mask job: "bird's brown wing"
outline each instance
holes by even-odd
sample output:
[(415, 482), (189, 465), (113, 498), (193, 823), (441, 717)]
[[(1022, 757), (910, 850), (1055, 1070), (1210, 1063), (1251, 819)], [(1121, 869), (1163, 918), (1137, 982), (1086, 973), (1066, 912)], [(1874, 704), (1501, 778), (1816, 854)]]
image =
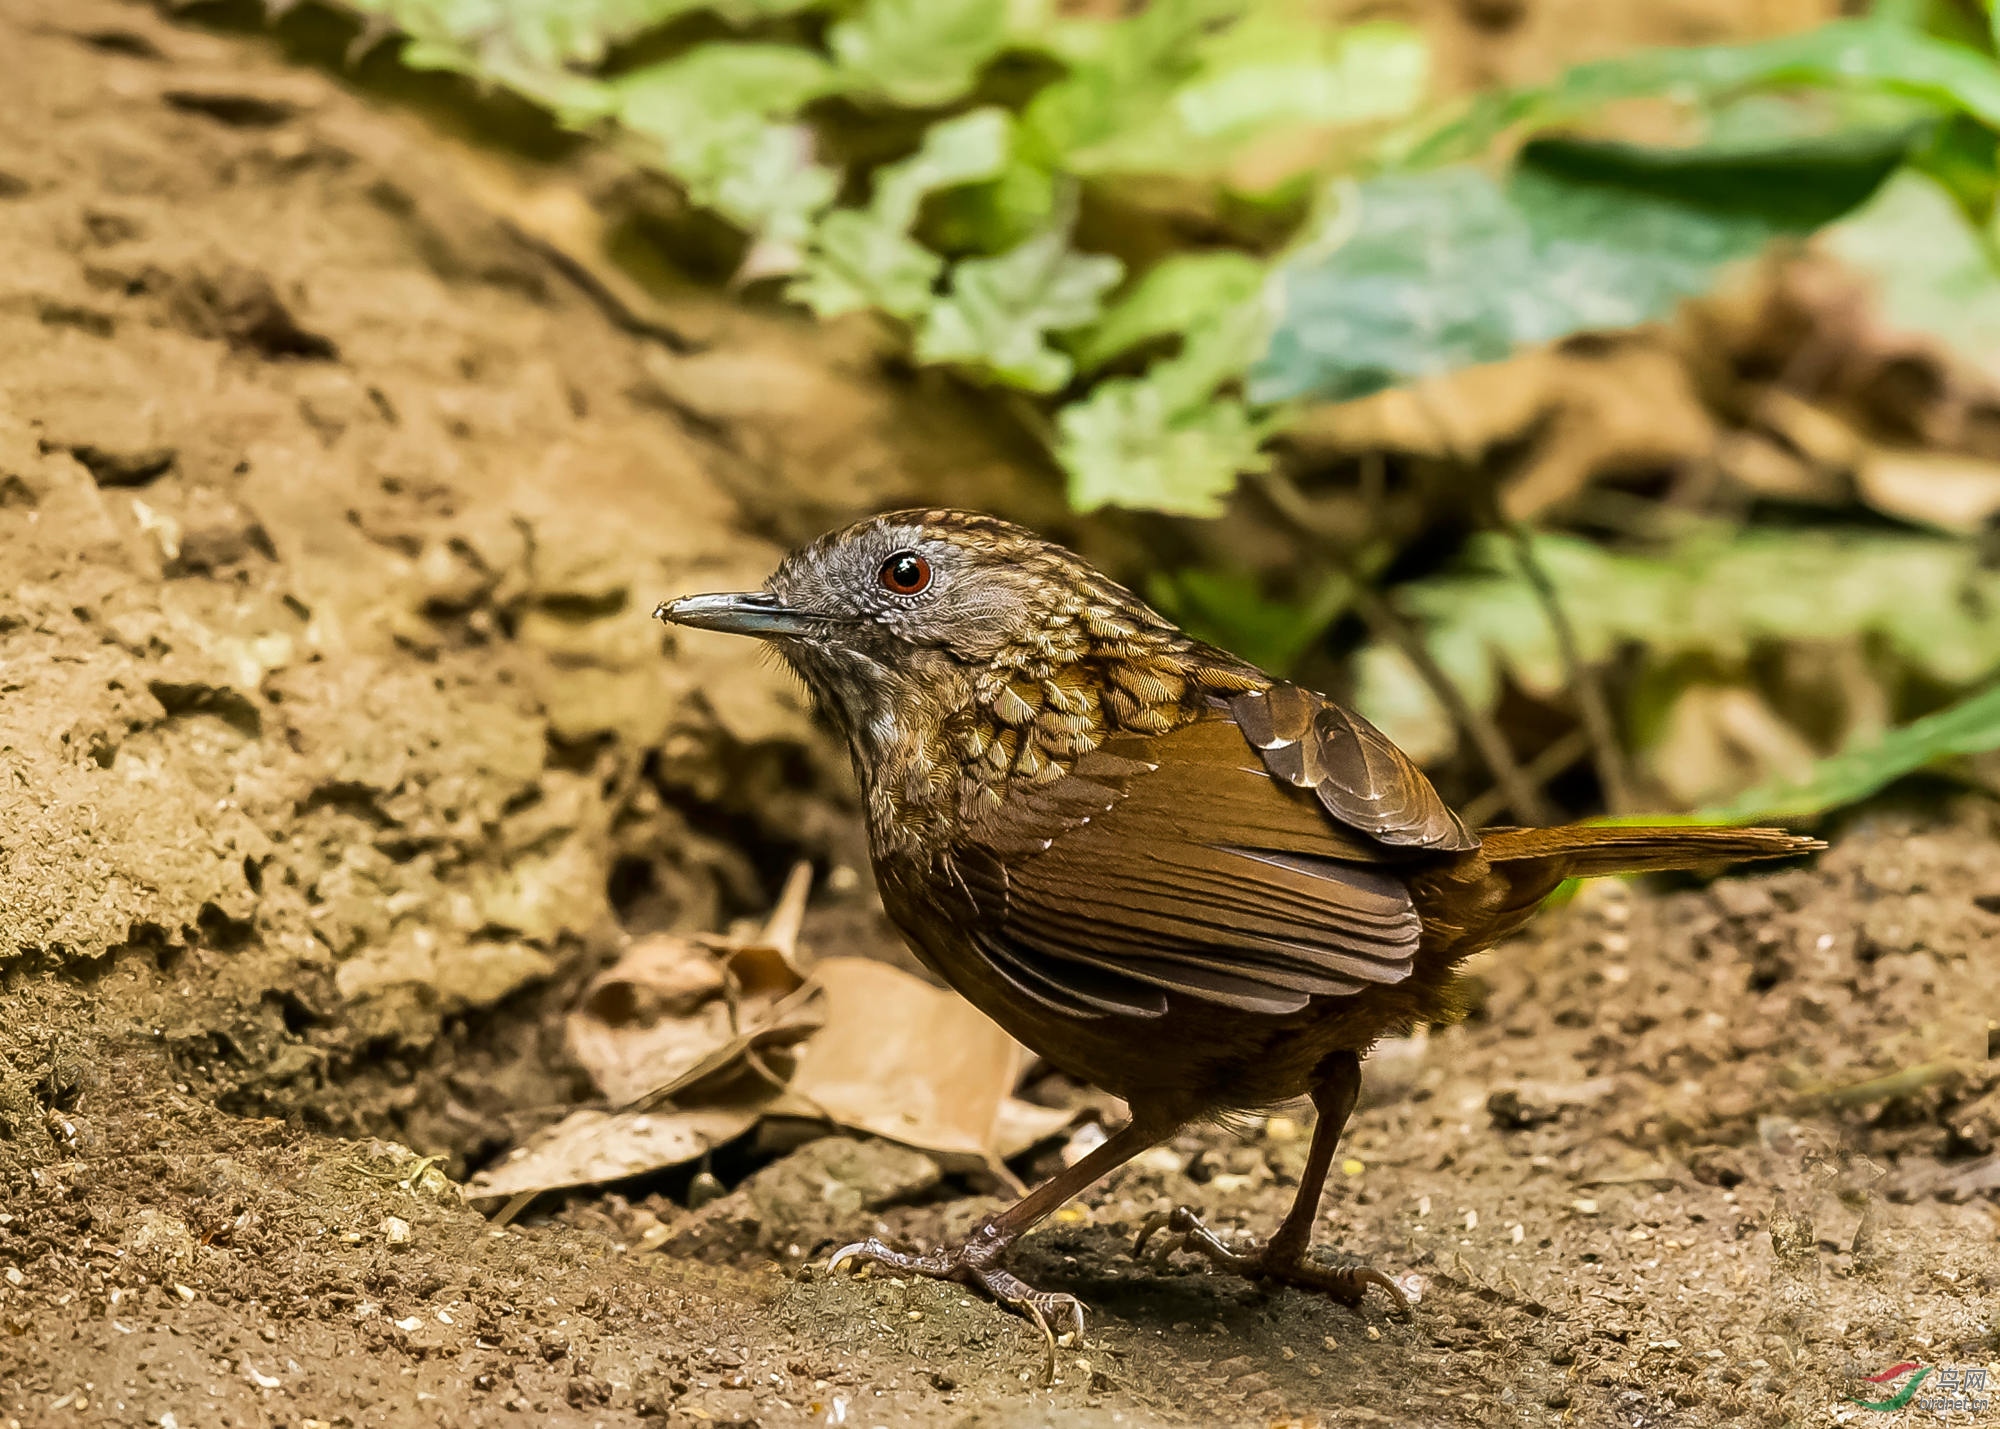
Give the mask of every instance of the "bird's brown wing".
[(1468, 851), (1480, 842), (1447, 806), (1426, 777), (1402, 751), (1364, 719), (1308, 689), (1282, 682), (1229, 699), (1229, 713), (1274, 777), (1311, 791), (1333, 818), (1385, 845), (1445, 851)]
[(1166, 735), (1116, 738), (1078, 761), (1070, 775), (1034, 789), (1015, 789), (959, 848), (957, 876), (979, 907), (974, 936), (991, 964), (1029, 998), (1071, 1015), (1159, 1015), (1172, 995), (1273, 1014), (1297, 1010), (1313, 996), (1348, 994), (1408, 977), (1422, 927), (1397, 866), (1413, 854), (1339, 826), (1314, 794), (1273, 776), (1224, 708)]

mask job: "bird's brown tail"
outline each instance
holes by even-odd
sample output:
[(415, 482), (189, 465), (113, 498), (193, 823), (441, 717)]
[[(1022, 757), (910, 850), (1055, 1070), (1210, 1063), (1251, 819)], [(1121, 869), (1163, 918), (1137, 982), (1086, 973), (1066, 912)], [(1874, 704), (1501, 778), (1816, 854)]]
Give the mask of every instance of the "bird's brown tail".
[(1632, 872), (1697, 869), (1739, 862), (1791, 856), (1826, 847), (1823, 841), (1774, 828), (1746, 827), (1572, 825), (1553, 828), (1516, 828), (1489, 830), (1482, 835), (1482, 851), (1493, 865), (1532, 861), (1542, 865), (1554, 879)]

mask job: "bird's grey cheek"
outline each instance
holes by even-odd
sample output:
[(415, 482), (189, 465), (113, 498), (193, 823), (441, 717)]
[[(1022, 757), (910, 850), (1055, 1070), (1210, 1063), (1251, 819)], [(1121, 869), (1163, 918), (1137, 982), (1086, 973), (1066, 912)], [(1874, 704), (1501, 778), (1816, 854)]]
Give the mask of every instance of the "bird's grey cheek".
[(949, 599), (941, 603), (936, 623), (951, 632), (950, 644), (963, 653), (975, 657), (990, 657), (1012, 642), (1028, 620), (1027, 604), (1013, 592), (1004, 588), (972, 586), (952, 593)]

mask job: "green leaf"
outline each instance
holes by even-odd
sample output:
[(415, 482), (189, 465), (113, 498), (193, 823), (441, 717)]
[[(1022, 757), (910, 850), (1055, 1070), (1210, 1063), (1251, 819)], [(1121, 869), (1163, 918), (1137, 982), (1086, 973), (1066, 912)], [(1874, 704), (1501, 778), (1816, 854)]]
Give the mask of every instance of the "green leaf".
[(1829, 106), (1815, 101), (1825, 97), (1754, 95), (1713, 112), (1705, 139), (1688, 146), (1649, 146), (1568, 138), (1539, 139), (1525, 146), (1522, 157), (1527, 168), (1575, 183), (1612, 186), (1718, 213), (1754, 216), (1784, 231), (1806, 232), (1834, 220), (1865, 202), (1936, 125), (1934, 113), (1896, 101)]
[(927, 312), (944, 260), (912, 239), (908, 232), (925, 197), (932, 191), (994, 178), (1007, 163), (1012, 118), (1003, 110), (989, 108), (974, 111), (931, 127), (917, 153), (877, 171), (872, 202), (866, 211), (841, 210), (828, 215), (817, 230), (801, 276), (789, 286), (787, 295), (826, 317), (873, 306), (910, 322)]
[(875, 175), (872, 208), (885, 224), (906, 232), (916, 220), (921, 202), (932, 192), (998, 178), (1009, 161), (1013, 132), (1012, 116), (1003, 109), (988, 106), (930, 126), (918, 151), (909, 158), (883, 167)]
[(1822, 246), (1873, 279), (1883, 317), (1900, 331), (1931, 335), (1992, 370), (2000, 367), (2000, 273), (1989, 245), (1975, 232), (1949, 194), (1932, 179), (1907, 170), (1890, 181), (1868, 206), (1820, 236)]
[[(707, 0), (695, 7), (711, 11), (731, 25), (745, 26), (815, 10), (827, 8), (828, 0)], [(549, 0), (549, 3), (562, 4), (567, 0)]]
[(699, 46), (674, 60), (625, 75), (612, 85), (617, 116), (629, 131), (651, 145), (656, 163), (685, 186), (692, 202), (711, 208), (749, 232), (779, 244), (802, 246), (817, 214), (832, 202), (838, 190), (838, 175), (814, 161), (812, 131), (772, 120), (789, 115), (839, 84), (837, 73), (824, 59), (805, 50), (781, 45), (719, 43)]
[(1949, 759), (2000, 750), (2000, 685), (1993, 685), (1949, 708), (1891, 731), (1875, 743), (1821, 760), (1807, 780), (1798, 784), (1762, 786), (1724, 805), (1702, 811), (1701, 818), (1722, 822), (1800, 818), (1856, 803), (1902, 777)]
[(1718, 110), (1707, 141), (1694, 147), (1660, 148), (1565, 139), (1530, 143), (1504, 188), (1475, 168), (1453, 167), (1417, 174), (1390, 174), (1359, 186), (1331, 217), (1328, 240), (1310, 245), (1286, 270), (1287, 313), (1251, 391), (1261, 401), (1309, 394), (1342, 400), (1430, 374), (1505, 357), (1520, 345), (1547, 341), (1581, 330), (1625, 327), (1664, 316), (1679, 300), (1708, 290), (1722, 265), (1749, 257), (1778, 233), (1810, 231), (1864, 201), (1898, 165), (1924, 127), (1901, 103), (1821, 106), (1766, 97)]
[(1401, 117), (1413, 111), (1425, 94), (1430, 56), (1421, 36), (1409, 27), (1379, 22), (1338, 28), (1305, 17), (1280, 18), (1267, 12), (1257, 12), (1204, 51), (1201, 74), (1174, 91), (1172, 113), (1187, 134), (1199, 140), (1229, 140), (1277, 126), (1342, 126)]
[(688, 134), (669, 166), (695, 203), (709, 207), (749, 233), (790, 248), (803, 247), (816, 216), (833, 202), (840, 186), (837, 174), (812, 160), (813, 134), (803, 126), (756, 123), (719, 125)]
[(478, 64), (487, 70), (554, 71), (573, 66), (596, 66), (604, 60), (611, 47), (691, 14), (706, 11), (738, 24), (790, 14), (821, 4), (824, 0), (363, 0), (350, 6), (363, 13), (383, 15), (415, 40), (437, 48), (426, 51), (435, 60), (456, 50), (476, 55)]
[[(1536, 536), (1536, 557), (1556, 587), (1585, 662), (1602, 663), (1628, 642), (1641, 645), (1655, 667), (1690, 657), (1710, 666), (1746, 667), (1756, 649), (1773, 642), (1863, 641), (1933, 684), (1959, 689), (1987, 679), (2000, 667), (2000, 572), (1983, 568), (1973, 543), (1932, 537), (1753, 531), (1702, 536), (1662, 556), (1613, 553), (1576, 537)], [(1404, 612), (1420, 627), (1431, 654), (1475, 708), (1492, 708), (1504, 677), (1538, 698), (1560, 698), (1570, 674), (1541, 600), (1519, 569), (1511, 543), (1495, 534), (1471, 542), (1460, 572), (1402, 585), (1396, 594)], [(1420, 745), (1434, 727), (1435, 712), (1382, 709), (1361, 698), (1361, 711), (1398, 741)]]
[(1975, 50), (1933, 38), (1899, 25), (1847, 19), (1814, 30), (1751, 44), (1655, 49), (1574, 67), (1552, 85), (1479, 95), (1458, 119), (1431, 134), (1408, 155), (1407, 163), (1422, 166), (1484, 153), (1500, 135), (1517, 126), (1543, 129), (1567, 123), (1618, 101), (1662, 97), (1700, 106), (1752, 90), (1807, 85), (1881, 91), (1971, 113), (1989, 124), (2000, 125), (2000, 66)]
[(1265, 347), (1274, 317), (1262, 283), (1245, 296), (1218, 310), (1189, 315), (1181, 350), (1175, 357), (1154, 363), (1143, 378), (1119, 378), (1099, 383), (1088, 398), (1059, 412), (1057, 458), (1070, 476), (1071, 504), (1081, 511), (1111, 504), (1192, 515), (1216, 515), (1240, 475), (1264, 471), (1269, 462), (1260, 449), (1274, 422), (1254, 415), (1239, 397), (1215, 398), (1216, 389), (1239, 378)]
[(476, 51), (454, 40), (411, 39), (403, 45), (399, 57), (404, 65), (414, 70), (442, 71), (466, 75), (482, 85), (498, 85), (549, 111), (559, 124), (576, 129), (586, 128), (614, 115), (617, 104), (611, 88), (594, 78), (562, 68), (551, 68), (524, 60), (505, 44), (489, 44)]
[(942, 192), (924, 206), (925, 237), (946, 251), (992, 254), (1012, 247), (1049, 225), (1055, 219), (1061, 182), (1054, 171), (1020, 154), (1019, 146), (994, 180)]
[(933, 307), (916, 343), (916, 356), (925, 363), (955, 363), (988, 372), (1007, 384), (1038, 392), (1054, 391), (1069, 381), (1074, 364), (1047, 342), (1047, 334), (1079, 327), (1098, 317), (1101, 295), (1118, 281), (1123, 267), (1115, 257), (1082, 254), (1069, 249), (1062, 230), (1051, 229), (994, 258), (966, 259), (953, 267), (950, 293)]
[(1113, 304), (1077, 345), (1076, 358), (1086, 372), (1145, 342), (1184, 332), (1203, 319), (1245, 301), (1259, 290), (1267, 275), (1265, 263), (1234, 250), (1172, 255), (1158, 263)]
[[(1419, 35), (1409, 28), (1384, 23), (1335, 28), (1289, 7), (1214, 0), (1170, 0), (1093, 31), (1070, 31), (1070, 75), (1043, 90), (1024, 113), (1024, 125), (1050, 157), (1077, 174), (1147, 173), (1192, 176), (1217, 173), (1244, 142), (1279, 127), (1326, 127), (1399, 117), (1413, 110), (1424, 93), (1429, 55)], [(1087, 32), (1095, 42), (1078, 44), (1074, 37)]]
[(971, 90), (984, 66), (1000, 52), (1009, 39), (1009, 18), (1006, 0), (866, 0), (859, 14), (832, 27), (828, 44), (844, 70), (862, 87), (900, 104), (919, 108), (946, 105)]
[(620, 120), (633, 131), (652, 138), (671, 152), (686, 130), (727, 122), (743, 115), (763, 119), (794, 115), (809, 102), (841, 87), (838, 71), (821, 56), (795, 46), (745, 43), (713, 43), (695, 47), (675, 59), (634, 71), (613, 82)]
[(1158, 140), (1146, 137), (1148, 131), (1172, 124), (1168, 112), (1175, 88), (1200, 74), (1200, 49), (1209, 35), (1243, 16), (1248, 0), (1159, 0), (1117, 21), (1072, 21), (1052, 33), (1054, 47), (1071, 69), (1065, 78), (1043, 88), (1025, 110), (1021, 122), (1042, 156), (1076, 174), (1129, 169), (1132, 160), (1125, 151), (1135, 146), (1158, 151)]
[(800, 275), (787, 286), (787, 296), (826, 318), (873, 307), (905, 320), (915, 320), (929, 308), (943, 260), (871, 211), (838, 210), (826, 215), (813, 234), (813, 245)]
[(1058, 457), (1068, 474), (1071, 504), (1080, 512), (1115, 505), (1204, 517), (1218, 515), (1240, 473), (1260, 471), (1268, 464), (1259, 449), (1266, 433), (1239, 399), (1224, 399), (1176, 414), (1171, 394), (1154, 381), (1120, 378), (1100, 383), (1086, 399), (1060, 410)]
[(1324, 257), (1309, 252), (1283, 271), (1285, 315), (1249, 387), (1253, 399), (1266, 402), (1306, 396), (1337, 400), (1358, 397), (1401, 382), (1505, 357), (1520, 345), (1544, 342), (1580, 330), (1626, 327), (1662, 316), (1678, 299), (1707, 290), (1719, 265), (1755, 254), (1777, 229), (1759, 216), (1694, 208), (1620, 186), (1574, 182), (1524, 164), (1504, 190), (1479, 170), (1458, 167), (1419, 175), (1386, 175), (1356, 187), (1334, 220), (1345, 237)]

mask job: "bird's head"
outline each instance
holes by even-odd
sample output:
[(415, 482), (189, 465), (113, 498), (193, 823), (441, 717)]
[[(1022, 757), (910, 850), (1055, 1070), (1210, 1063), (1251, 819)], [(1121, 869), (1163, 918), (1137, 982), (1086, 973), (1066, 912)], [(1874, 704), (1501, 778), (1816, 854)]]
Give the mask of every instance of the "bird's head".
[(1030, 679), (1091, 653), (1181, 638), (1171, 625), (1071, 552), (999, 518), (952, 510), (915, 510), (879, 515), (820, 538), (786, 556), (760, 592), (687, 596), (660, 606), (656, 615), (669, 623), (754, 636), (767, 641), (808, 684), (821, 705), (859, 747), (879, 743), (943, 717), (1024, 674)]

